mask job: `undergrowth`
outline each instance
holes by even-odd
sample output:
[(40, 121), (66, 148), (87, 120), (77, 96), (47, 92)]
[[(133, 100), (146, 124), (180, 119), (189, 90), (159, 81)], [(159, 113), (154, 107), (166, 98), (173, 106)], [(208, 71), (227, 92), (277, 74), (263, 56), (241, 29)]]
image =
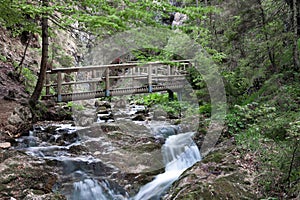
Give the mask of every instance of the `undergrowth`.
[(286, 76), (277, 74), (272, 77), (256, 92), (248, 96), (245, 96), (244, 101), (239, 105), (235, 105), (231, 107), (229, 113), (226, 118), (227, 129), (227, 133), (235, 138), (236, 143), (244, 153), (251, 152), (258, 156), (259, 162), (257, 179), (256, 180), (262, 198), (275, 199), (295, 198), (299, 195), (300, 187), (300, 150), (299, 146), (300, 136), (300, 114), (299, 109), (300, 95), (300, 83), (296, 81), (296, 78), (287, 81)]

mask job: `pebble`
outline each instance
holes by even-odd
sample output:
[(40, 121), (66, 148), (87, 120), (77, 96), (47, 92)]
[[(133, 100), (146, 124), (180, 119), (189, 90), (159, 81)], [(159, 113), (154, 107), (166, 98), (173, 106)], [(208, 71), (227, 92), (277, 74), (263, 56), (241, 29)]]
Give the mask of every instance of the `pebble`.
[(7, 149), (11, 147), (11, 143), (9, 142), (2, 142), (4, 143), (0, 143), (0, 148), (5, 149)]

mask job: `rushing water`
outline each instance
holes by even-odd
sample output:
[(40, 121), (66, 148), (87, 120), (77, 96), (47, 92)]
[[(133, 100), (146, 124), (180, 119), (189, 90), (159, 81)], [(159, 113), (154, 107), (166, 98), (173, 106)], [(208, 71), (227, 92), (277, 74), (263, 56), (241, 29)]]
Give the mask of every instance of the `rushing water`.
[(132, 199), (137, 200), (153, 199), (151, 200), (159, 199), (162, 195), (170, 186), (186, 169), (190, 167), (198, 161), (202, 160), (201, 159), (200, 153), (198, 148), (192, 139), (193, 133), (189, 132), (184, 134), (174, 135), (167, 138), (166, 142), (163, 147), (162, 151), (165, 164), (165, 173), (157, 175), (155, 179), (151, 182), (142, 187), (137, 195)]
[[(167, 190), (171, 185), (186, 169), (190, 167), (198, 161), (202, 160), (201, 159), (200, 153), (198, 148), (192, 139), (193, 132), (191, 132), (175, 135), (168, 137), (164, 145), (163, 144), (162, 152), (165, 164), (165, 172), (161, 174), (157, 175), (153, 181), (143, 186), (135, 197), (129, 198), (132, 200), (145, 200), (149, 199), (153, 200), (160, 199), (161, 197)], [(85, 179), (81, 181), (74, 183), (74, 192), (71, 199), (74, 200), (95, 200), (118, 199), (127, 199), (127, 197), (122, 197), (114, 193), (107, 187), (105, 195), (103, 191), (103, 186), (101, 187), (98, 182), (92, 179)]]
[[(57, 161), (64, 170), (65, 181), (63, 186), (66, 190), (61, 192), (67, 196), (68, 200), (108, 200), (112, 199), (117, 200), (145, 200), (149, 199), (154, 200), (160, 199), (164, 195), (175, 180), (188, 168), (197, 162), (201, 160), (200, 152), (192, 138), (193, 132), (177, 134), (178, 130), (174, 127), (164, 127), (164, 129), (155, 126), (155, 131), (167, 138), (162, 148), (162, 155), (165, 167), (165, 172), (156, 176), (153, 181), (141, 187), (139, 192), (135, 196), (130, 197), (123, 188), (116, 188), (116, 185), (111, 185), (110, 182), (106, 181), (105, 177), (112, 173), (114, 169), (108, 166), (100, 160), (90, 155), (72, 155), (67, 151), (82, 143), (76, 132), (76, 128), (72, 127), (61, 127), (56, 129), (56, 133), (50, 137), (49, 141), (54, 141), (53, 144), (41, 141), (36, 132), (31, 132), (29, 136), (23, 138), (19, 140), (22, 150), (25, 146), (26, 152), (34, 156), (49, 160)], [(71, 142), (62, 144), (62, 146), (55, 143), (62, 138), (68, 137)], [(41, 135), (45, 135), (43, 131)]]

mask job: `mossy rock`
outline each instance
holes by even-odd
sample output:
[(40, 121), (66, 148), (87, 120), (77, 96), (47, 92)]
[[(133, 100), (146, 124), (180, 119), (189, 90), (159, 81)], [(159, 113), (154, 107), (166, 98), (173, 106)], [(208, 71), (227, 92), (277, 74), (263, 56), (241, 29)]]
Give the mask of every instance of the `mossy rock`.
[(202, 162), (205, 163), (211, 162), (220, 163), (224, 157), (224, 153), (218, 152), (214, 152), (210, 154), (203, 159)]
[(194, 180), (188, 183), (186, 183), (180, 186), (178, 185), (176, 189), (172, 191), (172, 195), (165, 199), (192, 200), (196, 199), (211, 200), (217, 200), (224, 199), (239, 200), (243, 199), (248, 200), (256, 199), (256, 197), (249, 192), (247, 192), (247, 188), (244, 188), (243, 181), (239, 178), (243, 176), (239, 174), (234, 174), (229, 176), (220, 178), (212, 182), (208, 182), (204, 181), (203, 182)]

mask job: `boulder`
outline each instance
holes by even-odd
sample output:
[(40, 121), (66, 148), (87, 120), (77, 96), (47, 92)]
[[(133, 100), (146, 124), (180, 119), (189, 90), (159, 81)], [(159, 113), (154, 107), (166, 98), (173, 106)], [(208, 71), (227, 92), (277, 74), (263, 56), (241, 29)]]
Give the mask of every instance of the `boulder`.
[(97, 106), (96, 113), (99, 114), (109, 114), (109, 109), (108, 111), (107, 107), (103, 106), (99, 106), (98, 108)]
[(114, 108), (126, 108), (126, 100), (122, 99), (119, 100), (114, 103)]
[[(29, 156), (21, 152), (9, 150), (0, 150), (0, 186), (1, 190), (0, 195), (0, 199), (9, 199), (13, 198), (18, 199), (25, 199), (30, 193), (34, 194), (45, 195), (54, 197), (55, 195), (52, 191), (53, 186), (58, 182), (57, 176), (54, 172), (57, 168), (47, 166), (44, 162), (39, 159)], [(57, 199), (63, 199), (62, 197)]]
[(11, 143), (9, 142), (4, 142), (0, 143), (0, 148), (3, 149), (7, 149), (11, 147)]
[(153, 120), (161, 121), (165, 121), (163, 120), (167, 119), (168, 115), (165, 111), (161, 110), (154, 110), (153, 113)]
[(247, 174), (243, 169), (236, 165), (236, 159), (234, 156), (235, 149), (229, 149), (220, 149), (210, 153), (210, 154), (201, 161), (197, 163), (192, 167), (185, 171), (180, 177), (172, 186), (168, 194), (164, 196), (163, 200), (188, 199), (227, 199), (237, 200), (244, 199), (258, 199), (255, 194), (255, 190), (248, 181), (251, 174)]
[(143, 114), (139, 114), (132, 118), (133, 121), (145, 121), (146, 119), (146, 118)]
[(111, 106), (109, 102), (105, 101), (95, 101), (94, 107), (95, 105), (95, 107), (99, 107), (103, 106), (107, 108), (111, 108)]

